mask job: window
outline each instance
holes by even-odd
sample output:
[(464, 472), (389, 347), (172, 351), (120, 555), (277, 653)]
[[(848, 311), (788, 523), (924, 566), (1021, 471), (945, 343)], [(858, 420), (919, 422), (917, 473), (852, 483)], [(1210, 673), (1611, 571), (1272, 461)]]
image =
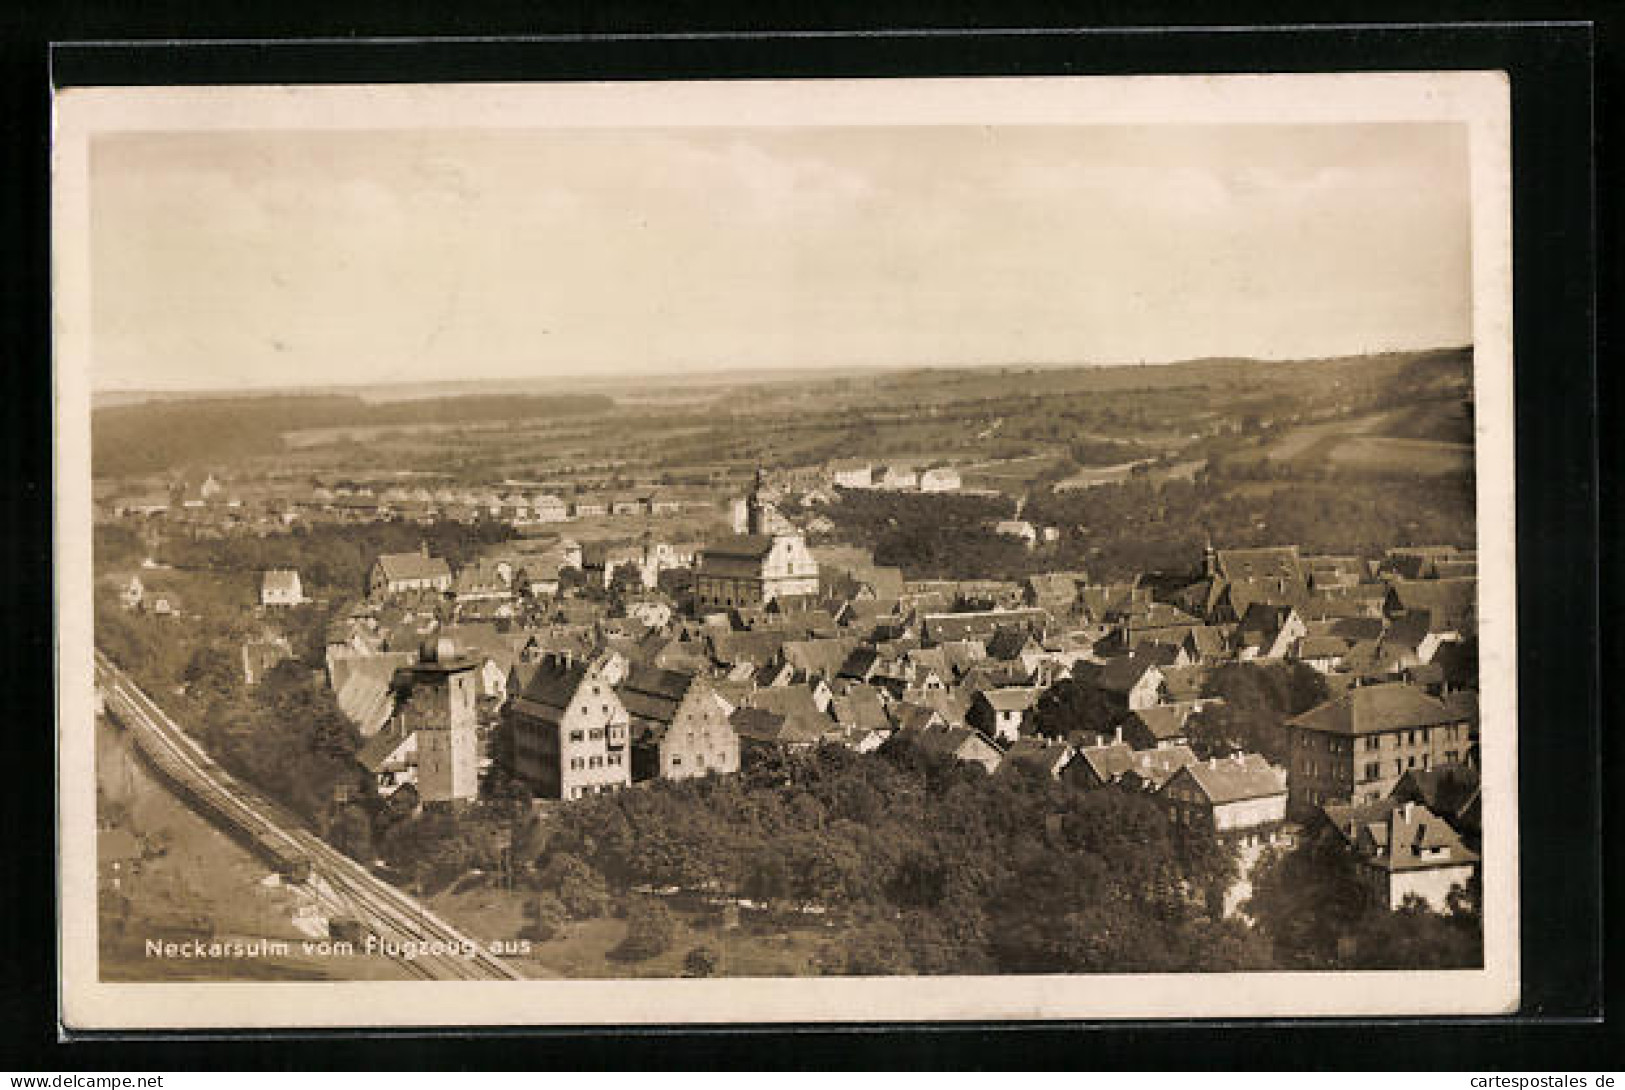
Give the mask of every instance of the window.
[(600, 740), (604, 737), (604, 732), (603, 728), (591, 728), (588, 733), (588, 738), (595, 741)]
[(1368, 780), (1376, 779), (1380, 777), (1380, 764), (1377, 762), (1368, 762), (1364, 768), (1364, 778)]
[(1370, 735), (1365, 738), (1365, 749), (1369, 751), (1380, 749), (1381, 739), (1379, 735)]
[(672, 767), (680, 767), (682, 763), (681, 756), (673, 755), (670, 762)]
[(701, 754), (696, 756), (696, 763), (698, 767), (705, 767), (706, 762), (703, 754)]
[(584, 736), (582, 730), (571, 730), (569, 736), (569, 741), (576, 743), (583, 741)]
[(1416, 760), (1415, 756), (1409, 756), (1406, 761), (1406, 768), (1414, 768), (1416, 765)]
[(588, 768), (599, 768), (603, 766), (603, 757), (594, 755), (588, 759)]

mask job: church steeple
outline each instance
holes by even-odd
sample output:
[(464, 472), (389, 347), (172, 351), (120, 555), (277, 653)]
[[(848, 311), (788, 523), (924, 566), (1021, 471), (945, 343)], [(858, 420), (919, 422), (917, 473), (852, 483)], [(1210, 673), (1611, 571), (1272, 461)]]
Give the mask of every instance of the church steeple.
[(754, 485), (747, 501), (747, 533), (754, 535), (763, 535), (768, 533), (767, 504), (763, 494), (765, 490), (765, 475), (762, 467), (758, 466), (755, 473)]

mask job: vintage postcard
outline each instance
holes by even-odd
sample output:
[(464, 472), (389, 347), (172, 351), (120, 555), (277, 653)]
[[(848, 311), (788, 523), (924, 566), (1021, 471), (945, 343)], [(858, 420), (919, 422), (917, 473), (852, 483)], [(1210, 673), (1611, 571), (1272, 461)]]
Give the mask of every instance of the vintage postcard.
[(1518, 955), (1509, 117), (1504, 75), (1460, 72), (1274, 76), (68, 89), (57, 94), (53, 161), (62, 1022), (67, 1029), (1391, 1016), (1516, 1010)]

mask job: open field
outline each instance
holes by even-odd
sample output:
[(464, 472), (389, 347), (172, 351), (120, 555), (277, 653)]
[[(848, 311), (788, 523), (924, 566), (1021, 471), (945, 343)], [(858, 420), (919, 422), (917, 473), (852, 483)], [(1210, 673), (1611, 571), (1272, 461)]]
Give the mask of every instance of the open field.
[[(315, 398), (308, 421), (291, 399), (266, 399), (267, 422), (280, 421), (255, 451), (236, 439), (261, 402), (242, 398), (227, 417), (207, 399), (120, 406), (114, 445), (102, 452), (97, 471), (116, 475), (120, 458), (148, 472), (159, 439), (170, 469), (227, 468), (239, 482), (276, 475), (433, 473), (454, 484), (488, 484), (508, 478), (538, 481), (560, 491), (710, 482), (725, 490), (759, 463), (770, 468), (817, 465), (841, 458), (907, 462), (941, 461), (962, 467), (1000, 461), (976, 486), (995, 487), (1018, 494), (1040, 477), (1063, 478), (1079, 473), (1066, 454), (1078, 439), (1134, 441), (1164, 453), (1225, 432), (1249, 416), (1263, 421), (1344, 417), (1295, 427), (1278, 436), (1269, 456), (1276, 461), (1329, 456), (1333, 438), (1354, 435), (1461, 442), (1466, 425), (1461, 406), (1470, 377), (1470, 353), (1455, 350), (1316, 361), (1209, 360), (1159, 366), (915, 369), (760, 376), (710, 375), (699, 389), (673, 381), (596, 380), (568, 393), (600, 392), (591, 404), (557, 397), (560, 386), (529, 384), (553, 397), (504, 419), (479, 418), (498, 412), (498, 385), (434, 384), (437, 397), (453, 389), (479, 395), (479, 408), (459, 409), (455, 397), (411, 415), (390, 404), (329, 406)], [(1356, 447), (1350, 465), (1382, 460)], [(1414, 391), (1418, 397), (1396, 409), (1394, 398)], [(219, 431), (218, 455), (211, 455), (211, 436)]]
[(1376, 471), (1411, 472), (1419, 474), (1445, 476), (1472, 472), (1474, 448), (1466, 444), (1410, 439), (1359, 437), (1345, 440), (1335, 445), (1329, 453), (1330, 460), (1336, 465)]
[[(121, 883), (121, 896), (102, 890), (101, 975), (107, 981), (200, 980), (403, 980), (409, 977), (388, 959), (368, 956), (337, 957), (303, 954), (299, 943), (306, 938), (291, 922), (305, 898), (283, 884), (264, 884), (269, 871), (261, 861), (170, 793), (141, 762), (118, 727), (100, 716), (96, 725), (96, 773), (103, 806), (120, 818), (117, 827), (135, 835), (148, 852), (135, 875)], [(196, 938), (251, 943), (261, 939), (285, 942), (292, 948), (286, 956), (224, 959), (170, 959), (146, 957), (144, 943), (149, 938), (178, 942)]]
[[(677, 930), (672, 946), (662, 954), (640, 961), (619, 960), (611, 954), (627, 935), (626, 921), (612, 917), (571, 921), (552, 940), (531, 942), (530, 955), (514, 957), (529, 977), (578, 979), (665, 978), (683, 976), (683, 960), (689, 951), (702, 945), (717, 955), (719, 976), (801, 976), (817, 974), (815, 960), (822, 946), (841, 937), (842, 928), (813, 921), (803, 926), (760, 931), (748, 926), (727, 929), (696, 912), (674, 907)], [(524, 905), (535, 893), (480, 888), (440, 894), (428, 900), (433, 910), (472, 934), (485, 939), (518, 939), (526, 933)]]

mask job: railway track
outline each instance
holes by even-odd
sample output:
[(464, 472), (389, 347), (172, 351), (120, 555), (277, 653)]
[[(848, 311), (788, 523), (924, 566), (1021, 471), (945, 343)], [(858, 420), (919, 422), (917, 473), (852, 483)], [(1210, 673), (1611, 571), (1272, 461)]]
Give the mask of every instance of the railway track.
[(320, 897), (356, 916), (380, 949), (413, 976), (434, 980), (524, 979), (521, 973), (426, 908), (423, 904), (368, 872), (365, 868), (302, 827), (286, 810), (237, 781), (176, 725), (172, 719), (114, 663), (97, 650), (94, 672), (108, 712), (125, 725), (142, 754), (186, 800), (271, 862), (283, 874), (306, 884)]

